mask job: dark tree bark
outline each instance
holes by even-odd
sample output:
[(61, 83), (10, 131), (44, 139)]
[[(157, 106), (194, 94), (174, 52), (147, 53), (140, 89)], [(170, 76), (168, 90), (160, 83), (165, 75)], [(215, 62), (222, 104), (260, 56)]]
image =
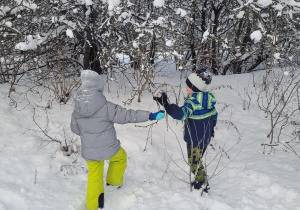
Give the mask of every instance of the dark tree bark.
[[(217, 30), (219, 26), (219, 20), (221, 12), (223, 8), (224, 4), (222, 3), (219, 8), (216, 8), (213, 4), (212, 7), (214, 14), (214, 18), (213, 23), (212, 32), (214, 35), (214, 37), (218, 37)], [(214, 38), (212, 41), (212, 68), (213, 74), (218, 75), (218, 64), (217, 60), (218, 52), (218, 48), (216, 39)]]

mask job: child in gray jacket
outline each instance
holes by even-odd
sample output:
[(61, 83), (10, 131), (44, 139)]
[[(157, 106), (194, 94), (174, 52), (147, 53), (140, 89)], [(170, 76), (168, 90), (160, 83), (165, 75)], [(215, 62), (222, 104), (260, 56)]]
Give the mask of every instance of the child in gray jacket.
[(72, 132), (80, 136), (81, 140), (82, 154), (88, 166), (87, 203), (87, 209), (92, 210), (104, 207), (104, 186), (103, 182), (104, 160), (109, 160), (109, 166), (106, 179), (107, 185), (121, 186), (123, 183), (123, 177), (126, 167), (127, 159), (125, 150), (120, 146), (120, 142), (117, 138), (114, 123), (123, 124), (144, 122), (150, 120), (160, 120), (165, 116), (163, 110), (152, 114), (149, 111), (125, 109), (120, 106), (107, 101), (103, 94), (104, 86), (104, 81), (100, 75), (93, 71), (89, 70), (84, 70), (81, 74), (82, 87), (75, 97), (75, 107), (72, 114), (71, 125)]

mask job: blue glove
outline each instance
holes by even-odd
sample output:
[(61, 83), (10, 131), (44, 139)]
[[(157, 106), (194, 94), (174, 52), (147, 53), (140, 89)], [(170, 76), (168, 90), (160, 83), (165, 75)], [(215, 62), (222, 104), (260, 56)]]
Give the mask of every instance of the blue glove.
[(164, 111), (162, 110), (158, 111), (160, 112), (150, 113), (149, 118), (149, 120), (160, 120), (164, 118), (165, 116)]

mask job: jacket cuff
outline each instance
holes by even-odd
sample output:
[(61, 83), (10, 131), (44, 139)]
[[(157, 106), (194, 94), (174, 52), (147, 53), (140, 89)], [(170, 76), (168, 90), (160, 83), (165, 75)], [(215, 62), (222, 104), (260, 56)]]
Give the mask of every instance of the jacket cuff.
[(169, 106), (169, 103), (166, 103), (163, 105), (165, 109)]

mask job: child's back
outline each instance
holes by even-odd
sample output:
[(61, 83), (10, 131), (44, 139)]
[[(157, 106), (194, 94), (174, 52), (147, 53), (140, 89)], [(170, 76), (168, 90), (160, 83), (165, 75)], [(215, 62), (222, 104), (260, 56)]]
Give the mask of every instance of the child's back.
[(162, 93), (162, 97), (154, 97), (155, 100), (165, 107), (167, 113), (173, 118), (184, 122), (184, 139), (187, 144), (188, 157), (192, 173), (195, 174), (195, 180), (191, 183), (195, 189), (203, 188), (206, 193), (209, 188), (205, 168), (202, 162), (202, 158), (207, 147), (214, 133), (214, 128), (216, 124), (218, 115), (215, 107), (216, 101), (214, 93), (206, 90), (207, 85), (210, 84), (212, 77), (205, 69), (201, 69), (189, 75), (186, 81), (187, 98), (184, 102), (182, 108), (175, 104), (169, 104), (166, 93)]

